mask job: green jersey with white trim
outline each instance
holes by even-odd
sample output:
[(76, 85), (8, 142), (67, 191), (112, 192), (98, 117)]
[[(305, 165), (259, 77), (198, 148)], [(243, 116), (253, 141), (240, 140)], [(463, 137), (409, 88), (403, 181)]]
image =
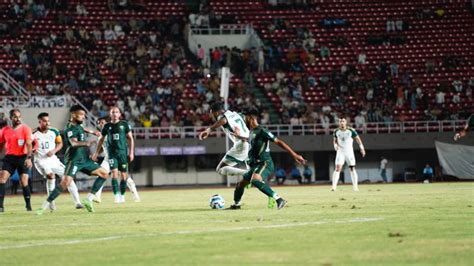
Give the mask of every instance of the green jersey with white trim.
[(131, 130), (131, 126), (126, 121), (122, 120), (116, 123), (108, 122), (104, 127), (101, 132), (104, 137), (106, 137), (106, 144), (109, 157), (110, 156), (119, 155), (119, 154), (124, 155), (128, 155), (128, 146), (127, 135)]
[(250, 135), (251, 146), (249, 154), (250, 166), (264, 161), (272, 160), (270, 153), (270, 142), (275, 142), (277, 138), (270, 132), (265, 128), (260, 125), (254, 129)]
[(77, 163), (78, 162), (85, 162), (89, 160), (89, 154), (88, 147), (84, 146), (77, 147), (73, 147), (71, 143), (71, 139), (76, 138), (78, 142), (82, 142), (86, 141), (84, 129), (81, 124), (75, 125), (77, 124), (68, 123), (65, 130), (66, 141), (65, 142), (66, 150), (65, 154), (64, 159), (66, 163), (71, 162)]

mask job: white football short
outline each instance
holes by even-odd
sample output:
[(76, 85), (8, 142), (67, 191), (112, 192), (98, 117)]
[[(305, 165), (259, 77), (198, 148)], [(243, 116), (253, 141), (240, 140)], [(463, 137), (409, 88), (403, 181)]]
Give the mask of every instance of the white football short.
[(350, 166), (355, 166), (356, 164), (356, 162), (354, 152), (351, 148), (351, 150), (343, 150), (339, 149), (337, 152), (335, 162), (336, 165), (344, 165), (344, 163), (346, 163)]
[(244, 141), (235, 142), (231, 149), (227, 152), (221, 162), (223, 162), (228, 165), (232, 166), (241, 163), (245, 163), (248, 157), (250, 146), (249, 142)]
[(65, 168), (64, 164), (62, 164), (58, 157), (54, 155), (55, 156), (44, 158), (35, 159), (34, 162), (35, 167), (40, 174), (44, 177), (46, 178), (46, 175), (53, 173), (58, 176), (63, 177), (64, 176)]

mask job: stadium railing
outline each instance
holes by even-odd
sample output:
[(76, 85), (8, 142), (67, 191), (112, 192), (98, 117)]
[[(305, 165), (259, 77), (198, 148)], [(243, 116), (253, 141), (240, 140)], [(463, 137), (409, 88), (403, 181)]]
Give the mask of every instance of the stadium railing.
[[(436, 132), (453, 132), (462, 128), (465, 124), (465, 120), (448, 120), (444, 121), (419, 121), (367, 123), (366, 125), (356, 128), (359, 133), (366, 134), (372, 134), (411, 133)], [(196, 138), (200, 132), (206, 127), (152, 127), (148, 128), (142, 127), (135, 127), (133, 131), (137, 139), (167, 139), (190, 138)], [(302, 125), (265, 125), (269, 130), (277, 136), (301, 136), (324, 135), (330, 135), (338, 125), (336, 124), (325, 125), (321, 124), (304, 124)], [(220, 130), (212, 133), (210, 137), (225, 137), (225, 134)]]

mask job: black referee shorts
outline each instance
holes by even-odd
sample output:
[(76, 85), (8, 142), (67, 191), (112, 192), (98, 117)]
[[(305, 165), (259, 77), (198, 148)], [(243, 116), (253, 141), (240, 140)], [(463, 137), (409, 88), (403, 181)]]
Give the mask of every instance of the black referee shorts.
[(25, 161), (27, 157), (26, 155), (19, 156), (13, 155), (7, 155), (2, 159), (3, 164), (2, 166), (2, 170), (9, 172), (10, 175), (13, 175), (17, 169), (19, 175), (25, 174), (29, 174), (29, 170), (25, 165)]

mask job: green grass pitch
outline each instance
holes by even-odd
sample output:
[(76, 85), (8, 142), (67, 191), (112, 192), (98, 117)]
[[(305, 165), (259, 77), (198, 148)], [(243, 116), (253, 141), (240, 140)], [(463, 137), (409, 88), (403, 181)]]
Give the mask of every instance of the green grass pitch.
[[(221, 194), (226, 200), (226, 207), (232, 202), (233, 189), (221, 188), (141, 191), (142, 203), (133, 203), (129, 192), (126, 204), (114, 205), (111, 193), (105, 193), (101, 204), (95, 204), (96, 214), (74, 209), (70, 196), (65, 193), (57, 200), (58, 210), (53, 213), (46, 212), (42, 217), (24, 211), (22, 197), (8, 197), (5, 201), (6, 212), (0, 216), (0, 265), (125, 265), (138, 264), (145, 265), (195, 264), (202, 265), (280, 264), (293, 265), (404, 265), (408, 264), (427, 265), (472, 265), (474, 258), (474, 183), (437, 183), (424, 184), (360, 185), (360, 192), (354, 193), (349, 186), (340, 186), (337, 192), (330, 192), (327, 186), (274, 187), (289, 203), (283, 210), (267, 209), (267, 198), (254, 187), (245, 191), (243, 210), (211, 210), (208, 205), (208, 200), (212, 194)], [(33, 204), (36, 209), (44, 199), (44, 195), (33, 195)]]

